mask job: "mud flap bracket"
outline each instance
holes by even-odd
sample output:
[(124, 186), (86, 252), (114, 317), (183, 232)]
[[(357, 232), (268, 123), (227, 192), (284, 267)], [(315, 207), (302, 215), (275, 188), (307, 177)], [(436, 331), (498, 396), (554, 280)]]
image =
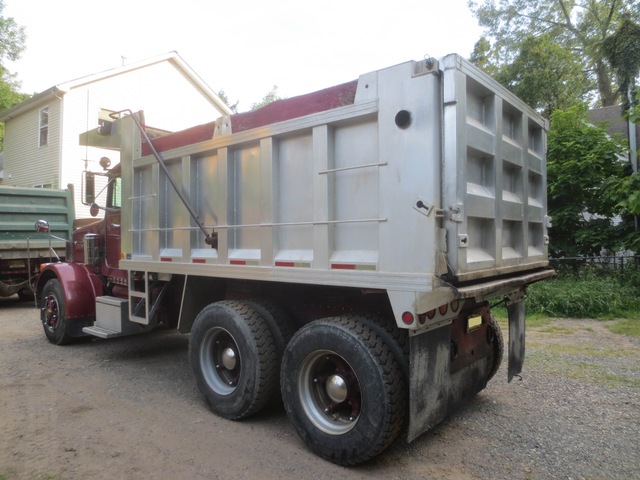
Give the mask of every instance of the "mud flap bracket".
[(507, 308), (509, 323), (509, 343), (508, 380), (510, 383), (514, 376), (518, 375), (522, 370), (525, 354), (525, 318), (524, 299), (521, 298), (516, 301), (511, 301), (507, 302)]

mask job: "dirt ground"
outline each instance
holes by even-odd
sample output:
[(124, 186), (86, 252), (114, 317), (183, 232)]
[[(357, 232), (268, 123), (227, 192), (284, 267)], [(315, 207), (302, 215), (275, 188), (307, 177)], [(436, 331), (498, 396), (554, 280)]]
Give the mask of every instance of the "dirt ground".
[(528, 356), (522, 376), (508, 385), (504, 366), (487, 388), (456, 414), (409, 445), (400, 440), (375, 460), (354, 468), (338, 467), (311, 454), (296, 435), (280, 405), (238, 423), (211, 415), (200, 396), (187, 361), (188, 337), (172, 331), (160, 331), (144, 336), (89, 341), (65, 347), (52, 346), (44, 337), (36, 309), (15, 299), (0, 299), (0, 479), (133, 479), (152, 478), (175, 479), (349, 479), (372, 478), (399, 479), (453, 479), (640, 478), (640, 341), (610, 333), (601, 322), (560, 320), (528, 331)]

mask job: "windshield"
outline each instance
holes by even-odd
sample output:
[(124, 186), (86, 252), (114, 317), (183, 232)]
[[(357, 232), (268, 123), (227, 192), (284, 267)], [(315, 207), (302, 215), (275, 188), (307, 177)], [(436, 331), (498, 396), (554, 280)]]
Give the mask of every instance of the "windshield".
[(109, 194), (107, 204), (107, 208), (115, 208), (119, 209), (121, 207), (122, 185), (122, 179), (119, 177), (115, 177), (110, 180), (109, 185)]

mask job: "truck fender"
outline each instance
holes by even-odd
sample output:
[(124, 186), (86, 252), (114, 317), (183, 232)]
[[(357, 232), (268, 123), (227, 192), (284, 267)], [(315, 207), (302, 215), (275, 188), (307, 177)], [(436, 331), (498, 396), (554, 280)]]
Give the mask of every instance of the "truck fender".
[(95, 317), (96, 308), (95, 305), (95, 297), (102, 295), (102, 284), (98, 276), (86, 269), (83, 265), (67, 263), (53, 263), (46, 266), (41, 273), (38, 279), (36, 289), (38, 299), (40, 298), (45, 284), (52, 279), (58, 279), (62, 288), (64, 297), (66, 316), (69, 320), (91, 317)]

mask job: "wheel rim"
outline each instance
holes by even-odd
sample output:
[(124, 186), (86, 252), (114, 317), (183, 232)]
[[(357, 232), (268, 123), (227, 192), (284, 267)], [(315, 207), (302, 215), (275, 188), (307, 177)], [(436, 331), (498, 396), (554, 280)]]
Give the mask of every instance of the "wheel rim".
[(360, 384), (354, 371), (345, 359), (333, 352), (326, 350), (322, 350), (313, 353), (305, 359), (300, 369), (299, 386), (299, 394), (302, 406), (309, 420), (320, 430), (331, 435), (341, 435), (350, 431), (356, 424), (360, 416), (362, 401)]
[(48, 295), (45, 300), (45, 306), (44, 310), (43, 323), (46, 329), (52, 333), (55, 332), (59, 322), (59, 307), (57, 299), (54, 295)]
[(230, 333), (224, 329), (220, 328), (213, 328), (206, 333), (200, 347), (200, 362), (204, 378), (210, 388), (216, 393), (220, 395), (228, 395), (232, 393), (237, 386), (241, 372), (241, 364), (239, 352), (236, 342)]

